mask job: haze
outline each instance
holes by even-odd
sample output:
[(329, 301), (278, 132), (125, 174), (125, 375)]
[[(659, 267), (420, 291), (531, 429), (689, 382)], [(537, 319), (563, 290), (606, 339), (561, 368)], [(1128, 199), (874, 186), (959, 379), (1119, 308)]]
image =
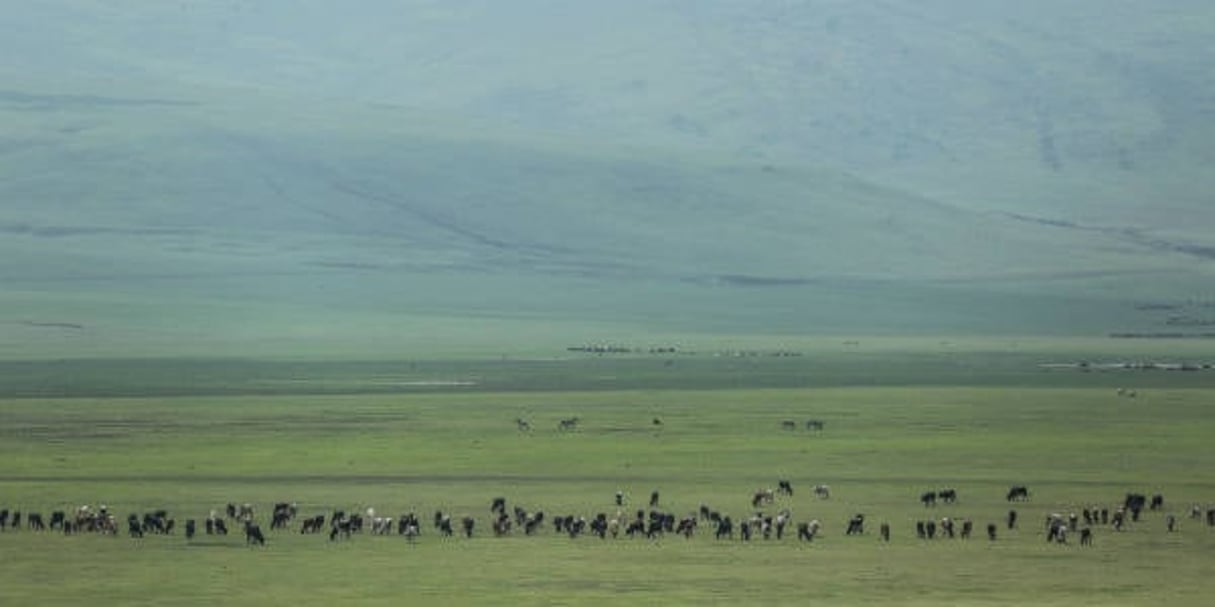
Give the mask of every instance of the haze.
[(328, 2), (163, 2), (46, 0), (8, 9), (0, 40), (0, 356), (377, 354), (646, 339), (667, 335), (1103, 335), (1124, 332), (1201, 331), (1215, 307), (1215, 186), (1215, 9), (1207, 2), (933, 0), (920, 2), (768, 1), (363, 1), (347, 7)]

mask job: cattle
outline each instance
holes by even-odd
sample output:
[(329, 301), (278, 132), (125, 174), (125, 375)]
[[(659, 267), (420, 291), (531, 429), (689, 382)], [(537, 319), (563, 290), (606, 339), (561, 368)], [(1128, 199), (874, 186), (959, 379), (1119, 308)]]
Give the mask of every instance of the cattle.
[(1149, 506), (1149, 509), (1154, 511), (1162, 509), (1164, 505), (1164, 498), (1162, 494), (1154, 494), (1151, 498)]
[(1176, 517), (1170, 513), (1166, 518), (1166, 523), (1167, 531), (1171, 533), (1176, 530)]
[(576, 429), (580, 421), (578, 417), (573, 417), (560, 420), (558, 424), (558, 429), (563, 431), (572, 430)]
[(187, 519), (185, 525), (185, 534), (187, 540), (192, 540), (196, 533), (196, 523), (194, 519)]
[(925, 507), (934, 506), (936, 505), (937, 495), (935, 491), (930, 491), (922, 493), (920, 497), (920, 501)]
[(1147, 504), (1147, 498), (1144, 494), (1134, 493), (1127, 493), (1124, 500), (1123, 508), (1131, 513), (1133, 520), (1137, 521), (1140, 513)]
[(955, 503), (957, 499), (957, 493), (955, 489), (951, 488), (946, 488), (937, 492), (937, 498), (945, 503)]
[(31, 530), (40, 531), (45, 530), (46, 526), (40, 513), (30, 513), (27, 518), (27, 528)]
[(650, 494), (649, 507), (653, 508), (658, 507), (659, 503), (659, 496), (660, 498), (659, 491), (655, 490)]
[(789, 430), (795, 430), (797, 426), (795, 421), (791, 420), (782, 420), (781, 425), (782, 429)]
[(525, 432), (530, 431), (532, 428), (531, 424), (526, 420), (522, 418), (517, 418), (516, 422), (518, 430)]
[(325, 516), (322, 514), (304, 519), (301, 524), (300, 533), (303, 534), (311, 534), (318, 533), (323, 529), (325, 522)]
[(497, 497), (492, 500), (491, 507), (491, 513), (498, 514), (504, 514), (506, 510), (506, 499), (503, 497)]
[(916, 522), (916, 534), (919, 539), (927, 539), (927, 531), (925, 522), (921, 520)]
[(1092, 530), (1088, 527), (1084, 527), (1080, 532), (1080, 544), (1083, 546), (1091, 546), (1093, 541), (1092, 538)]
[(1007, 527), (1010, 531), (1016, 527), (1018, 515), (1016, 510), (1009, 509), (1007, 516)]
[(512, 526), (510, 518), (505, 513), (501, 513), (492, 523), (492, 528), (495, 536), (502, 537), (510, 534)]
[(65, 526), (67, 522), (66, 512), (61, 510), (52, 511), (49, 524), (50, 529), (57, 530), (66, 531)]
[(879, 528), (879, 533), (880, 537), (883, 542), (890, 542), (890, 526), (887, 522), (882, 522)]
[(745, 520), (740, 523), (740, 539), (743, 541), (750, 541), (752, 536), (752, 532), (751, 523)]
[(950, 517), (943, 517), (940, 522), (940, 526), (943, 536), (952, 539), (955, 537), (954, 522)]
[(467, 516), (462, 519), (461, 524), (466, 538), (472, 538), (475, 525), (475, 519)]
[(0, 512), (0, 532), (6, 529), (8, 523), (9, 509), (2, 509)]
[(259, 526), (251, 520), (246, 520), (244, 523), (244, 531), (246, 539), (246, 544), (253, 544), (255, 543), (260, 546), (265, 546), (265, 538)]
[(986, 528), (989, 541), (996, 541), (997, 537), (997, 525), (994, 523), (989, 523)]
[(1028, 501), (1031, 496), (1027, 487), (1022, 485), (1011, 486), (1006, 496), (1006, 501), (1012, 502), (1013, 501)]
[(864, 515), (858, 513), (849, 520), (846, 532), (846, 535), (859, 535), (864, 533)]
[(690, 539), (694, 533), (697, 526), (697, 518), (690, 516), (680, 520), (678, 525), (676, 528), (676, 533), (682, 534), (685, 538)]
[(831, 491), (829, 486), (825, 484), (819, 484), (814, 487), (813, 491), (815, 496), (820, 499), (829, 499), (831, 495)]
[(815, 430), (820, 431), (824, 429), (824, 422), (820, 420), (812, 419), (806, 421), (805, 426), (806, 430)]
[[(416, 514), (409, 512), (398, 517), (396, 521), (397, 530), (397, 534), (411, 542), (420, 536), (420, 530), (421, 528), (420, 521)], [(509, 525), (509, 518), (507, 522)]]
[(1066, 543), (1069, 528), (1065, 518), (1062, 514), (1056, 513), (1047, 515), (1045, 524), (1047, 532), (1046, 537), (1047, 542), (1054, 541), (1061, 544)]
[(972, 533), (973, 529), (973, 522), (968, 519), (963, 521), (961, 532), (961, 539), (969, 539)]
[(624, 494), (622, 490), (617, 490), (615, 494), (615, 504), (618, 506), (624, 506)]
[(778, 481), (778, 485), (777, 492), (782, 495), (793, 496), (793, 489), (789, 480), (782, 479)]
[(19, 530), (21, 526), (22, 518), (22, 513), (19, 511), (14, 511), (11, 516), (10, 527), (15, 531)]
[(215, 534), (220, 535), (227, 535), (228, 531), (225, 521), (221, 518), (215, 518), (214, 521), (214, 528)]
[(935, 521), (931, 520), (925, 521), (925, 528), (927, 536), (927, 539), (934, 539), (936, 535), (937, 526)]
[(1208, 526), (1215, 526), (1215, 509), (1208, 509), (1206, 512), (1206, 519)]
[[(1202, 508), (1197, 504), (1193, 504), (1190, 510), (1190, 519), (1198, 520), (1202, 518)], [(0, 515), (0, 519), (3, 519), (2, 515)], [(0, 522), (0, 527), (2, 527), (2, 522)]]

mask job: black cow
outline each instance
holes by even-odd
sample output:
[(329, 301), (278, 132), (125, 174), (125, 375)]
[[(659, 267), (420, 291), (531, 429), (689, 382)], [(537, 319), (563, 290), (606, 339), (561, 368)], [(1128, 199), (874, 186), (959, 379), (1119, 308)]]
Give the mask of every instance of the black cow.
[(1010, 488), (1006, 496), (1006, 501), (1028, 501), (1030, 496), (1028, 488), (1023, 485), (1017, 485)]
[(491, 513), (498, 514), (504, 514), (506, 511), (506, 499), (503, 497), (497, 497), (492, 500), (491, 507)]
[(194, 519), (187, 519), (185, 526), (185, 532), (187, 540), (191, 540), (194, 536), (196, 532), (196, 523)]
[(997, 525), (994, 523), (989, 523), (987, 526), (987, 534), (990, 541), (996, 541), (997, 537)]
[(1080, 541), (1081, 545), (1086, 546), (1092, 545), (1092, 532), (1091, 528), (1085, 527), (1080, 532)]
[(957, 499), (957, 493), (955, 489), (951, 488), (946, 488), (937, 492), (937, 498), (946, 503), (955, 503)]
[(659, 493), (657, 490), (653, 490), (650, 496), (649, 505), (651, 508), (658, 507), (659, 503)]
[(27, 528), (37, 531), (45, 530), (46, 526), (40, 513), (30, 513), (27, 518)]
[(464, 517), (462, 520), (462, 527), (465, 534), (467, 538), (472, 538), (475, 525), (475, 520), (471, 517)]
[(52, 511), (49, 526), (52, 530), (58, 529), (59, 530), (64, 530), (65, 524), (67, 521), (66, 516), (66, 512), (61, 510)]
[(973, 529), (973, 522), (968, 519), (963, 521), (961, 532), (961, 539), (969, 539), (972, 533)]
[(1009, 510), (1007, 517), (1007, 527), (1010, 531), (1016, 527), (1018, 515), (1016, 510)]
[(883, 542), (889, 542), (890, 538), (890, 525), (884, 521), (880, 526), (880, 537)]
[(1159, 510), (1163, 508), (1164, 504), (1164, 498), (1162, 494), (1154, 494), (1151, 499), (1149, 506), (1149, 510)]
[(131, 513), (128, 518), (128, 533), (133, 538), (142, 538), (144, 535), (144, 531), (139, 519), (138, 515)]
[(793, 490), (790, 481), (782, 479), (778, 481), (778, 493), (790, 496), (794, 495), (793, 494)]
[(933, 491), (923, 492), (919, 499), (925, 507), (934, 506), (936, 505), (937, 497), (937, 493)]

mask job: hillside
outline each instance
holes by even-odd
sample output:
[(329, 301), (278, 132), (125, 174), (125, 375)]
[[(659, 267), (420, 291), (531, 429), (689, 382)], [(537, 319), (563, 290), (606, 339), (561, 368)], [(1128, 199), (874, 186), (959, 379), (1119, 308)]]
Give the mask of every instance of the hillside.
[(64, 324), (111, 328), (90, 342), (93, 349), (198, 339), (227, 344), (284, 339), (327, 345), (416, 330), (428, 318), (524, 319), (523, 335), (545, 320), (674, 331), (760, 333), (1018, 332), (1094, 334), (1156, 326), (1161, 319), (1133, 309), (1137, 302), (1203, 299), (1215, 252), (1210, 171), (1215, 84), (1209, 72), (1214, 11), (1196, 2), (1023, 4), (928, 2), (911, 11), (897, 3), (629, 2), (574, 9), (564, 2), (366, 3), (337, 17), (322, 3), (84, 3), (62, 0), (24, 7), (0, 42), (0, 55), (24, 59), (0, 64), (0, 268), (7, 352), (19, 352), (29, 340), (57, 342)]

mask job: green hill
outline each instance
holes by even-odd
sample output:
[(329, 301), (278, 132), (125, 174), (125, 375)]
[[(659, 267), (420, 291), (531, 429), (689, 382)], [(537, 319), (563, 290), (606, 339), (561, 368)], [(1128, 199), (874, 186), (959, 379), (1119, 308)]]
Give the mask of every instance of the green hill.
[(339, 13), (320, 2), (159, 3), (141, 7), (60, 0), (15, 10), (0, 51), (0, 107), (0, 355), (148, 352), (289, 354), (328, 348), (350, 353), (442, 347), (670, 334), (1088, 334), (1158, 330), (1168, 315), (1143, 303), (1193, 307), (1186, 314), (1201, 322), (1215, 257), (1210, 174), (1215, 81), (1209, 74), (1215, 11), (1198, 2), (1017, 4), (935, 1), (908, 8), (898, 3), (624, 2), (594, 7), (558, 2), (365, 2)]

